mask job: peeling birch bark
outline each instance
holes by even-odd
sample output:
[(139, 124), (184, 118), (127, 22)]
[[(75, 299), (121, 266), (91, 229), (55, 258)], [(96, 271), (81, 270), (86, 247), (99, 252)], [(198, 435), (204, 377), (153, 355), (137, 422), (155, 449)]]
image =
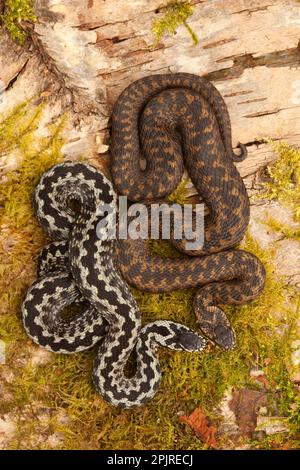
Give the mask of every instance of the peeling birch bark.
[(195, 46), (184, 27), (179, 27), (176, 36), (164, 37), (155, 49), (150, 49), (154, 39), (151, 30), (152, 22), (159, 16), (158, 9), (162, 0), (132, 0), (128, 2), (121, 0), (100, 1), (88, 0), (36, 0), (38, 21), (30, 31), (31, 44), (29, 50), (16, 46), (4, 35), (0, 40), (2, 100), (0, 104), (0, 112), (43, 90), (51, 90), (51, 101), (55, 106), (49, 106), (49, 121), (67, 108), (71, 108), (71, 127), (67, 133), (66, 156), (74, 158), (84, 154), (94, 158), (107, 150), (109, 118), (113, 104), (122, 90), (134, 80), (153, 73), (189, 72), (205, 76), (214, 82), (226, 100), (232, 121), (234, 145), (239, 141), (247, 144), (250, 156), (238, 166), (242, 176), (248, 178), (275, 158), (268, 145), (262, 143), (263, 138), (283, 139), (292, 144), (300, 144), (300, 81), (299, 77), (300, 53), (300, 4), (294, 0), (194, 0), (194, 15), (187, 21), (199, 38), (199, 44)]

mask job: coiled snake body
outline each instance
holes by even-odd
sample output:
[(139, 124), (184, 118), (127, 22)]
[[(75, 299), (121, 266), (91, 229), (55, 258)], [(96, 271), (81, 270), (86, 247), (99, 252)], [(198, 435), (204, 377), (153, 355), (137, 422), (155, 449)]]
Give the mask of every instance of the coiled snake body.
[[(105, 239), (105, 229), (102, 234), (96, 229), (101, 218), (97, 209), (103, 202), (113, 207), (107, 223), (112, 223), (116, 200), (116, 196), (111, 184), (100, 172), (88, 165), (70, 162), (56, 166), (43, 175), (35, 191), (34, 202), (38, 219), (51, 238), (57, 240), (44, 249), (40, 257), (38, 271), (39, 278), (28, 291), (22, 307), (24, 326), (28, 334), (35, 342), (52, 351), (63, 353), (77, 352), (88, 348), (103, 339), (95, 359), (93, 377), (96, 388), (103, 397), (113, 405), (128, 408), (145, 403), (151, 398), (157, 389), (160, 381), (160, 373), (159, 364), (155, 354), (155, 347), (159, 345), (178, 350), (201, 351), (205, 346), (205, 340), (185, 326), (169, 321), (158, 321), (150, 323), (141, 329), (140, 313), (135, 300), (115, 265), (114, 240)], [(63, 309), (76, 301), (81, 302), (81, 312), (70, 321), (64, 320), (60, 315)], [(124, 369), (131, 352), (135, 349), (137, 359), (136, 374), (129, 378), (125, 375)], [(69, 206), (70, 200), (79, 202), (79, 213), (72, 212)]]
[[(249, 202), (245, 186), (233, 163), (246, 157), (246, 148), (239, 143), (242, 152), (239, 157), (232, 150), (230, 117), (223, 98), (213, 85), (206, 80), (194, 75), (181, 73), (169, 75), (157, 75), (144, 78), (130, 85), (120, 96), (114, 108), (112, 118), (111, 172), (114, 184), (120, 194), (125, 195), (132, 201), (144, 201), (162, 198), (174, 190), (181, 178), (185, 166), (194, 185), (207, 205), (210, 213), (205, 219), (204, 245), (200, 249), (191, 251), (186, 248), (186, 240), (171, 240), (177, 249), (188, 255), (198, 256), (194, 259), (189, 256), (179, 260), (162, 259), (149, 253), (145, 240), (120, 240), (118, 265), (125, 279), (138, 288), (154, 292), (165, 292), (171, 290), (205, 285), (195, 294), (194, 309), (201, 328), (208, 337), (225, 349), (233, 348), (235, 337), (228, 320), (217, 304), (243, 304), (256, 298), (265, 286), (265, 271), (261, 263), (254, 255), (241, 250), (232, 249), (243, 237), (249, 221)], [(140, 160), (146, 160), (146, 169), (141, 171)]]
[[(39, 278), (29, 291), (23, 304), (23, 322), (26, 330), (35, 342), (53, 351), (66, 353), (79, 351), (92, 346), (102, 339), (95, 361), (93, 377), (96, 388), (106, 400), (116, 406), (129, 407), (145, 403), (156, 391), (160, 379), (159, 365), (154, 352), (156, 344), (179, 350), (200, 351), (205, 347), (205, 340), (184, 326), (173, 322), (156, 321), (141, 328), (140, 312), (125, 281), (143, 290), (162, 292), (190, 287), (199, 287), (194, 299), (194, 309), (202, 331), (212, 340), (224, 349), (233, 348), (236, 336), (219, 304), (241, 304), (256, 298), (264, 287), (265, 277), (264, 267), (254, 255), (234, 248), (244, 235), (249, 220), (249, 202), (244, 185), (232, 161), (245, 157), (245, 149), (241, 144), (242, 156), (238, 156), (232, 151), (230, 121), (226, 106), (218, 91), (206, 80), (187, 74), (149, 76), (132, 84), (122, 93), (113, 110), (112, 123), (111, 172), (115, 188), (132, 201), (149, 201), (166, 197), (180, 181), (184, 164), (196, 188), (207, 204), (210, 214), (205, 220), (204, 246), (192, 252), (187, 249), (185, 240), (172, 239), (172, 243), (184, 254), (182, 259), (163, 259), (150, 253), (144, 240), (109, 240), (104, 234), (99, 238), (96, 228), (101, 217), (98, 210), (99, 203), (110, 204), (116, 211), (116, 196), (111, 184), (102, 174), (90, 166), (77, 163), (66, 163), (53, 168), (43, 176), (35, 192), (35, 206), (37, 217), (54, 242), (41, 253), (38, 271)], [(59, 316), (64, 307), (74, 302), (79, 304), (82, 311), (69, 322)], [(133, 377), (127, 377), (123, 369), (133, 349), (137, 355), (137, 367)], [(76, 200), (79, 205), (79, 215), (70, 209), (70, 200)], [(146, 159), (146, 171), (140, 168), (140, 158)]]

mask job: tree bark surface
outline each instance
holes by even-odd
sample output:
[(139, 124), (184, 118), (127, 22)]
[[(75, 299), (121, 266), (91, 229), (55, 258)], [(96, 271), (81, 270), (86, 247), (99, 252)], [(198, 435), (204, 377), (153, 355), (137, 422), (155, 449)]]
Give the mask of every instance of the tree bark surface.
[(300, 144), (300, 80), (299, 76), (300, 54), (300, 4), (294, 0), (194, 0), (194, 14), (188, 20), (189, 25), (199, 38), (199, 43), (195, 46), (185, 26), (180, 26), (175, 36), (165, 36), (155, 48), (151, 48), (154, 38), (151, 28), (154, 21), (164, 15), (158, 11), (162, 0), (97, 0), (52, 1), (38, 0), (35, 5), (38, 20), (30, 31), (30, 46), (27, 50), (14, 44), (4, 33), (0, 39), (0, 87), (1, 94), (0, 113), (4, 112), (25, 99), (43, 93), (49, 95), (51, 104), (47, 108), (49, 122), (71, 106), (71, 121), (66, 133), (65, 155), (75, 158), (87, 153), (92, 158), (107, 151), (109, 117), (114, 103), (120, 93), (128, 84), (141, 77), (156, 73), (191, 72), (212, 80), (224, 97), (228, 106), (232, 122), (234, 146), (239, 141), (247, 144), (249, 156), (238, 168), (250, 188), (255, 173), (275, 158), (269, 146), (262, 142), (263, 138), (283, 139), (292, 144)]

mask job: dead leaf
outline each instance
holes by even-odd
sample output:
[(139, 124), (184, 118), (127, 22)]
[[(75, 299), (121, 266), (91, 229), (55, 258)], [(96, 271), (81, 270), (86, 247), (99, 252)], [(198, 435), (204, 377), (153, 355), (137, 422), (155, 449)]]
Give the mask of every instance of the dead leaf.
[(257, 370), (252, 370), (250, 373), (250, 374), (252, 381), (257, 383), (258, 382), (262, 384), (265, 389), (270, 389), (270, 384), (268, 380), (265, 375), (264, 371), (259, 369)]
[(233, 397), (229, 405), (231, 410), (233, 411), (236, 417), (236, 421), (242, 434), (246, 436), (251, 437), (257, 425), (257, 413), (260, 407), (267, 405), (267, 399), (265, 391), (260, 391), (248, 389), (241, 389), (233, 392)]
[(216, 447), (217, 443), (215, 438), (215, 434), (217, 430), (214, 426), (209, 424), (207, 419), (201, 408), (202, 407), (197, 407), (188, 417), (184, 415), (179, 417), (179, 422), (187, 424), (193, 429), (195, 433), (201, 440), (207, 444), (212, 447)]
[(261, 382), (263, 385), (265, 389), (270, 389), (270, 384), (267, 378), (263, 375), (256, 377), (256, 381)]

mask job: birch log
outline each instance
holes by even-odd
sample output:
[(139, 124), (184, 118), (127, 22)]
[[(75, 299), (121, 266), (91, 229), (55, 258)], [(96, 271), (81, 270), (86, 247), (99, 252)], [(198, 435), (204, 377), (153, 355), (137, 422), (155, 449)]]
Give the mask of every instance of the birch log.
[(154, 39), (151, 29), (153, 21), (159, 17), (162, 0), (72, 0), (36, 0), (35, 5), (38, 20), (30, 30), (30, 47), (26, 49), (16, 45), (4, 34), (0, 40), (0, 89), (2, 93), (0, 113), (28, 97), (48, 90), (51, 96), (51, 104), (48, 108), (50, 121), (67, 108), (71, 108), (71, 123), (66, 134), (67, 140), (64, 150), (68, 157), (76, 158), (84, 153), (93, 158), (103, 154), (107, 148), (108, 125), (112, 106), (121, 91), (130, 83), (137, 79), (150, 74), (174, 72), (191, 72), (211, 79), (226, 99), (232, 121), (234, 144), (240, 141), (247, 144), (250, 157), (238, 167), (249, 187), (253, 184), (253, 175), (273, 159), (274, 155), (268, 146), (262, 142), (263, 138), (284, 139), (292, 144), (300, 144), (300, 77), (298, 68), (300, 64), (300, 3), (294, 0), (194, 0), (194, 13), (187, 22), (200, 39), (198, 45), (194, 45), (184, 26), (179, 27), (175, 36), (165, 36), (154, 49), (150, 47)]

